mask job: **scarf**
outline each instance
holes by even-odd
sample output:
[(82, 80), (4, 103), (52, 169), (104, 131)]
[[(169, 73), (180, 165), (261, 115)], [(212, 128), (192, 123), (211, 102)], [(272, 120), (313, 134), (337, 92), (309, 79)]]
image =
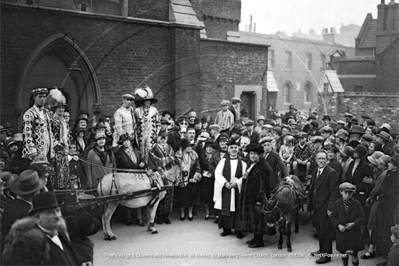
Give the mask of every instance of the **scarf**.
[[(226, 156), (226, 158), (223, 170), (223, 175), (227, 181), (231, 181), (231, 166), (230, 161), (233, 160), (238, 160), (236, 171), (234, 176), (238, 179), (242, 177), (242, 162), (240, 158), (230, 158), (230, 156)], [(224, 187), (223, 186), (222, 193), (222, 208), (221, 212), (223, 216), (230, 216), (231, 191), (231, 190)], [(232, 188), (236, 190), (235, 193), (236, 202), (238, 202), (238, 199), (239, 193), (237, 188)]]
[(100, 151), (97, 146), (94, 150), (95, 152), (99, 157), (103, 166), (105, 166), (107, 161), (107, 153), (104, 149), (104, 151)]
[(351, 200), (343, 200), (343, 204), (346, 211), (347, 211), (351, 202)]

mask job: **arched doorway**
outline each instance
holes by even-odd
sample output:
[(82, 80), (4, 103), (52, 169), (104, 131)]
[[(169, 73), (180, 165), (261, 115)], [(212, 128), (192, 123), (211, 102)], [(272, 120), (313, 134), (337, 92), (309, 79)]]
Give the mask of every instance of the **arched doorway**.
[[(18, 111), (17, 126), (19, 130), (22, 128), (22, 115), (31, 105), (31, 89), (38, 87), (52, 87), (56, 86), (63, 89), (63, 92), (69, 96), (69, 105), (68, 109), (71, 115), (72, 121), (80, 110), (86, 110), (91, 114), (95, 104), (101, 105), (101, 96), (97, 78), (91, 65), (88, 59), (84, 54), (82, 50), (67, 37), (60, 33), (51, 36), (40, 43), (30, 54), (25, 61), (19, 76), (17, 88), (17, 107)], [(74, 57), (77, 58), (77, 65), (81, 70), (67, 71)]]

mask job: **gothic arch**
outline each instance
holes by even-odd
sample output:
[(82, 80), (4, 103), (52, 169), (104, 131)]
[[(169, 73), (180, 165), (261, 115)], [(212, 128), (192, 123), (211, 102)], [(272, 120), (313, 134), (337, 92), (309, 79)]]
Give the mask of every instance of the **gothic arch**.
[[(71, 114), (71, 118), (74, 119), (79, 111), (83, 109), (91, 113), (95, 104), (101, 105), (101, 96), (100, 89), (96, 75), (92, 66), (89, 60), (81, 49), (72, 40), (60, 33), (57, 33), (50, 36), (44, 40), (33, 49), (25, 60), (18, 77), (16, 92), (17, 124), (17, 128), (21, 129), (23, 113), (30, 107), (30, 97), (32, 89), (38, 87), (52, 87), (56, 86), (63, 89), (65, 93), (71, 96), (69, 104), (69, 110)], [(77, 57), (77, 65), (82, 70), (69, 73), (68, 68), (74, 56)]]

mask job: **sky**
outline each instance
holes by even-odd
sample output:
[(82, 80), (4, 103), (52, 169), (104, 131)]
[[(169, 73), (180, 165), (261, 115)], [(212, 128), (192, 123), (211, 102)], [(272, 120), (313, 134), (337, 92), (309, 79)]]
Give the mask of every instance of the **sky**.
[[(250, 15), (253, 15), (253, 23), (256, 23), (256, 32), (268, 34), (274, 33), (278, 31), (285, 31), (289, 34), (296, 32), (300, 29), (304, 33), (308, 33), (311, 27), (320, 35), (322, 28), (329, 28), (334, 27), (338, 33), (342, 23), (343, 25), (353, 24), (361, 26), (363, 23), (367, 13), (371, 13), (373, 18), (377, 18), (377, 5), (381, 3), (381, 0), (241, 0), (242, 5), (241, 16), (240, 31), (245, 31), (245, 25), (250, 25)], [(385, 1), (387, 4), (390, 0)]]

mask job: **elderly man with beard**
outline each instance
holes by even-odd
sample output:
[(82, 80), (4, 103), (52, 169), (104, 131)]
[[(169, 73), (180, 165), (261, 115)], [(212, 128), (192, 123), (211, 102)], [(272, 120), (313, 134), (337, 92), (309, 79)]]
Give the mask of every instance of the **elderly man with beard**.
[(238, 213), (239, 203), (239, 189), (240, 191), (242, 182), (241, 178), (244, 174), (246, 170), (246, 163), (241, 160), (238, 156), (239, 146), (234, 140), (230, 140), (228, 144), (228, 149), (229, 155), (222, 159), (217, 166), (215, 172), (215, 180), (214, 195), (213, 199), (215, 203), (214, 209), (220, 210), (219, 228), (223, 228), (223, 232), (219, 235), (223, 237), (231, 234), (233, 228), (235, 231), (237, 238), (243, 238), (242, 233), (239, 228), (237, 228), (237, 220), (236, 214)]
[(10, 234), (7, 240), (8, 242), (2, 257), (2, 262), (7, 264), (10, 263), (20, 265), (93, 265), (90, 261), (85, 262), (79, 261), (76, 253), (67, 235), (65, 221), (62, 216), (55, 194), (52, 192), (45, 192), (37, 195), (33, 198), (33, 208), (29, 213), (31, 216), (17, 222), (13, 226)]

